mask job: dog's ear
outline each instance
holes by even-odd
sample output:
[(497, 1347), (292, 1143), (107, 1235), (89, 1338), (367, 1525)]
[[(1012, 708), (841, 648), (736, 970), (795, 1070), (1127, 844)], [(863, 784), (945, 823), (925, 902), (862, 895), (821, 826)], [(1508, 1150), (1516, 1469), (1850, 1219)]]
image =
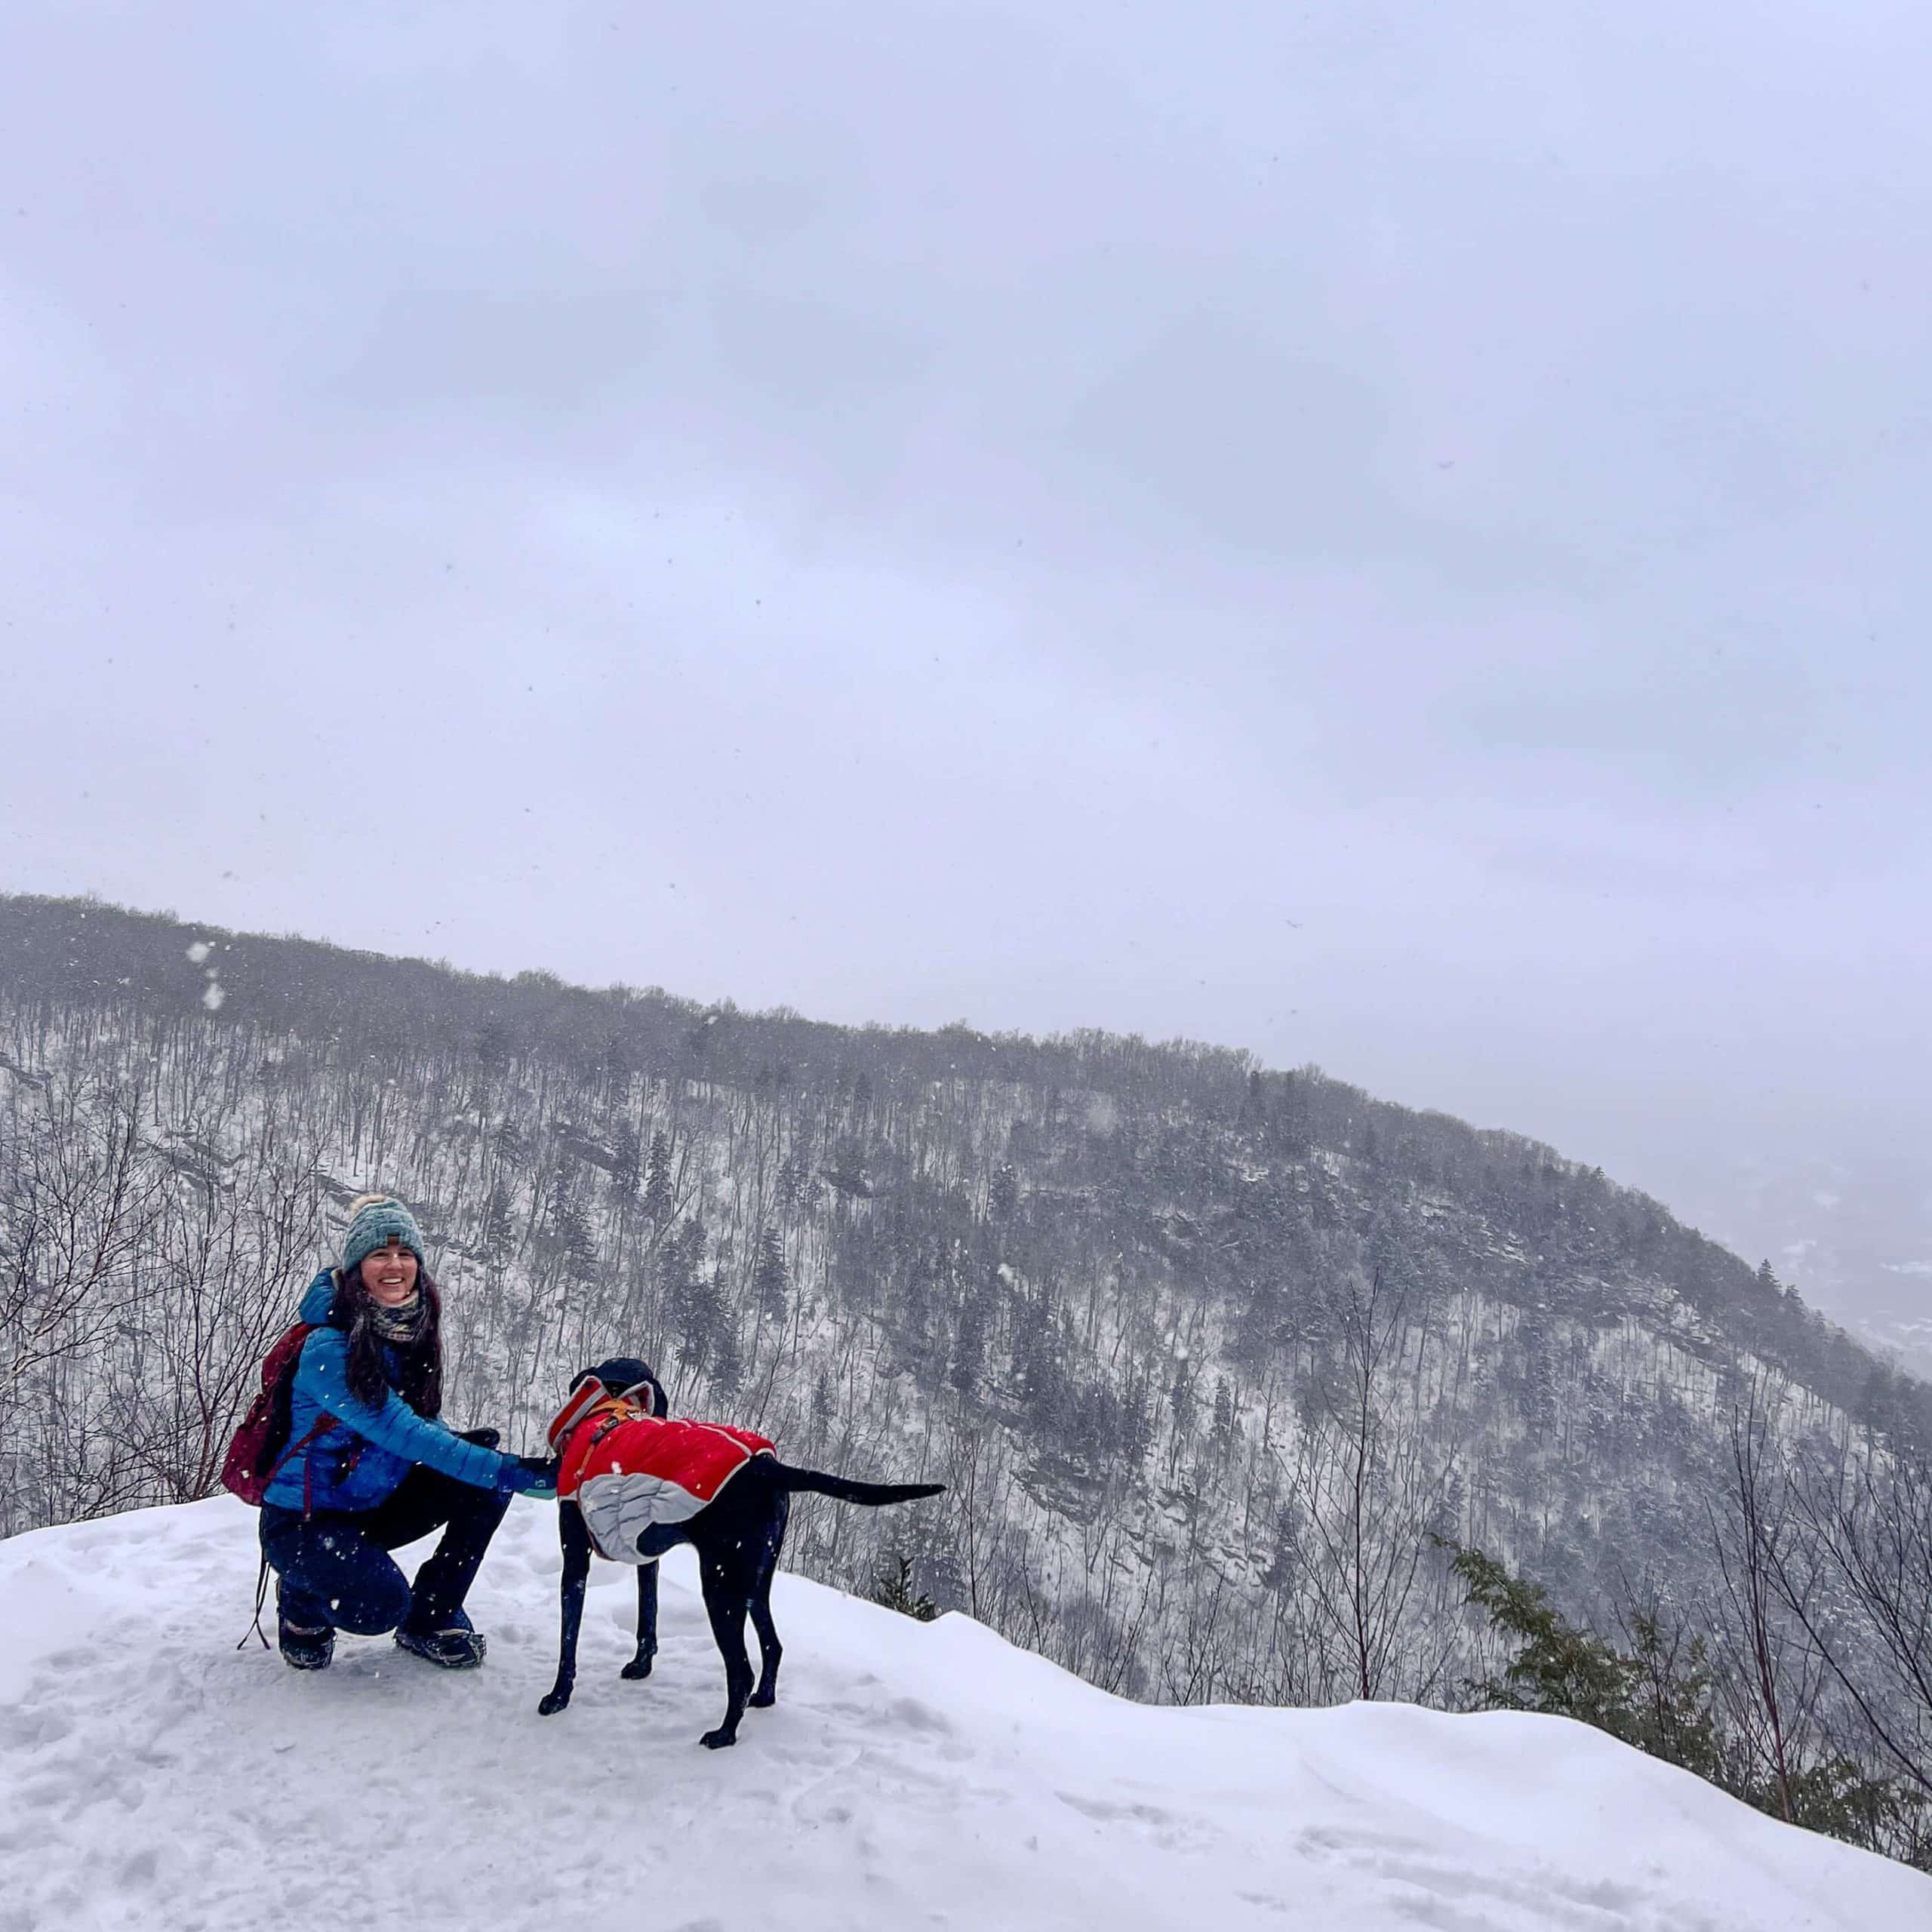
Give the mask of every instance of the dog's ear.
[(647, 1398), (646, 1406), (650, 1414), (658, 1418), (667, 1417), (669, 1410), (668, 1395), (651, 1364), (640, 1359), (630, 1364), (635, 1372), (629, 1387), (633, 1392), (642, 1392)]
[(587, 1367), (579, 1371), (573, 1378), (568, 1386), (568, 1392), (574, 1392), (586, 1382), (596, 1377), (596, 1371), (593, 1368)]

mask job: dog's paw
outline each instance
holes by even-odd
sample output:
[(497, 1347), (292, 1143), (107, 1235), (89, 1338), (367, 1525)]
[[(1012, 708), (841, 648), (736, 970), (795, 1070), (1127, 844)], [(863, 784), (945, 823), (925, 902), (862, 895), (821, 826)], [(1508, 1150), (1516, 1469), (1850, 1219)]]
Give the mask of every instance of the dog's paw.
[(768, 1691), (755, 1690), (748, 1699), (748, 1706), (755, 1708), (768, 1708), (775, 1705), (776, 1699), (775, 1690)]
[(736, 1742), (735, 1732), (721, 1727), (704, 1734), (699, 1741), (705, 1748), (714, 1750), (733, 1746)]
[(636, 1681), (648, 1678), (651, 1675), (654, 1660), (650, 1655), (633, 1659), (622, 1667), (620, 1675), (625, 1680)]
[(571, 1699), (570, 1691), (554, 1690), (543, 1697), (538, 1706), (540, 1715), (547, 1716), (556, 1714), (567, 1708)]

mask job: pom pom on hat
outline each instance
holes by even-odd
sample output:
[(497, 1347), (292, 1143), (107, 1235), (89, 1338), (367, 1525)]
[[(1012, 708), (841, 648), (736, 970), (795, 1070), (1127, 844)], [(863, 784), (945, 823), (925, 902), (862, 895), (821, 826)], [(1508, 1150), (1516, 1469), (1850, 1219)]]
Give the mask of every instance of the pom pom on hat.
[(349, 1204), (350, 1221), (345, 1236), (341, 1269), (345, 1275), (353, 1272), (368, 1254), (396, 1239), (414, 1254), (420, 1266), (423, 1263), (423, 1240), (420, 1229), (408, 1208), (393, 1196), (381, 1193), (360, 1194)]

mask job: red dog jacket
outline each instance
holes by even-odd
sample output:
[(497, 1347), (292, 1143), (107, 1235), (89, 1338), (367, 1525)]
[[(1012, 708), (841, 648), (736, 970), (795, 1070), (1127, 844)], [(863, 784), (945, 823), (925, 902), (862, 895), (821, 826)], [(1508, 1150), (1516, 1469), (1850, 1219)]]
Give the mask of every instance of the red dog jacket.
[(551, 1441), (561, 1454), (557, 1496), (577, 1504), (595, 1549), (606, 1558), (634, 1564), (653, 1561), (662, 1549), (646, 1548), (650, 1530), (683, 1523), (709, 1504), (753, 1455), (774, 1454), (773, 1442), (752, 1432), (710, 1422), (652, 1417), (633, 1402), (602, 1392), (595, 1401), (583, 1403), (579, 1395), (551, 1426)]

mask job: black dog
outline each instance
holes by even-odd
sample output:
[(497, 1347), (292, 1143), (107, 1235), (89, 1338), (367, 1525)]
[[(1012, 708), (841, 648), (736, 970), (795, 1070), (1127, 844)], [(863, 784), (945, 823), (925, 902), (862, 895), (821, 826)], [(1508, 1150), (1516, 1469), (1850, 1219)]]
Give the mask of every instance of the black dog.
[[(705, 1607), (728, 1675), (728, 1706), (723, 1722), (700, 1740), (711, 1749), (733, 1745), (745, 1707), (772, 1705), (782, 1649), (771, 1619), (770, 1590), (788, 1522), (791, 1496), (806, 1491), (875, 1508), (942, 1494), (943, 1484), (875, 1484), (786, 1466), (768, 1451), (750, 1454), (709, 1500), (681, 1522), (653, 1524), (627, 1549), (605, 1552), (639, 1564), (637, 1651), (620, 1675), (632, 1680), (648, 1677), (657, 1647), (657, 1557), (679, 1543), (689, 1542), (697, 1552)], [(577, 1641), (590, 1561), (596, 1549), (583, 1510), (575, 1500), (559, 1500), (559, 1527), (562, 1553), (561, 1649), (556, 1682), (538, 1707), (547, 1716), (567, 1707), (574, 1685)], [(635, 1414), (666, 1418), (669, 1405), (663, 1390), (647, 1364), (636, 1358), (614, 1358), (580, 1374), (571, 1384), (574, 1398), (626, 1397)], [(755, 1690), (743, 1626), (748, 1614), (759, 1638), (762, 1664)], [(594, 1429), (615, 1426), (617, 1411), (600, 1398), (601, 1418), (575, 1425)], [(565, 1426), (552, 1444), (563, 1452), (575, 1429)], [(553, 1432), (571, 1413), (568, 1404)]]

